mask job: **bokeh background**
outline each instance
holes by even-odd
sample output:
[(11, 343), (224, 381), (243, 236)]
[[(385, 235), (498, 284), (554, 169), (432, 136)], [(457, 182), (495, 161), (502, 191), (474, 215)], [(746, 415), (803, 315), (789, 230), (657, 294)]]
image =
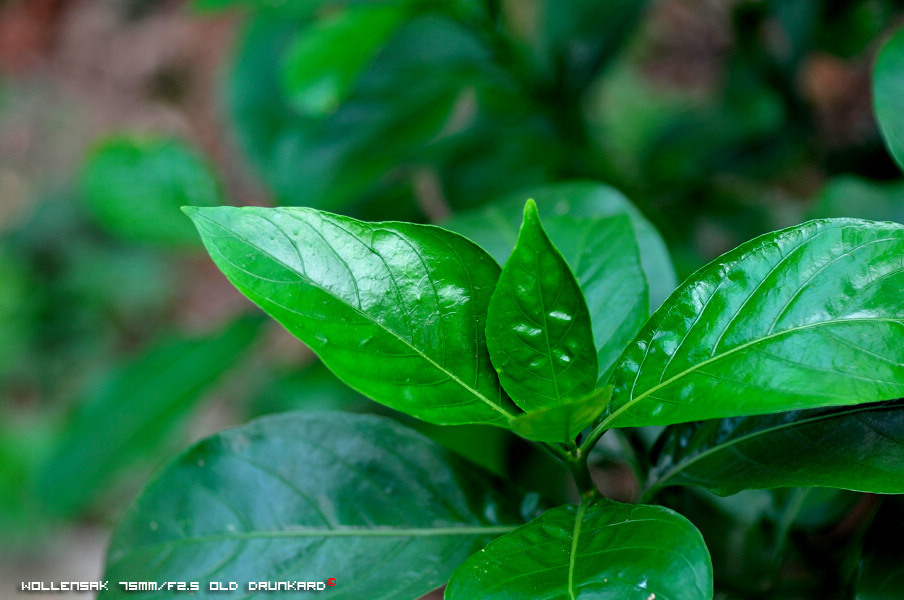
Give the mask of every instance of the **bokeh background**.
[[(904, 22), (904, 3), (890, 0), (436, 0), (193, 0), (0, 0), (0, 598), (12, 598), (19, 580), (89, 580), (100, 576), (109, 531), (151, 473), (199, 437), (264, 413), (293, 409), (384, 411), (341, 385), (304, 347), (258, 314), (215, 270), (179, 205), (306, 205), (369, 219), (435, 222), (467, 217), (503, 198), (526, 198), (570, 181), (586, 194), (626, 195), (661, 232), (681, 278), (744, 240), (812, 217), (843, 216), (904, 221), (904, 181), (882, 144), (871, 106), (871, 64), (883, 40)], [(843, 546), (870, 502), (852, 493), (755, 492), (721, 501), (703, 494), (680, 500), (685, 511), (709, 515), (708, 542), (726, 558), (718, 580), (727, 598), (828, 598), (839, 591), (829, 569), (846, 558), (811, 548)], [(465, 455), (534, 488), (563, 477), (545, 458), (501, 431), (415, 425)], [(638, 490), (617, 450), (602, 448), (595, 474), (610, 496), (631, 500)], [(790, 561), (776, 564), (775, 544), (793, 548)]]

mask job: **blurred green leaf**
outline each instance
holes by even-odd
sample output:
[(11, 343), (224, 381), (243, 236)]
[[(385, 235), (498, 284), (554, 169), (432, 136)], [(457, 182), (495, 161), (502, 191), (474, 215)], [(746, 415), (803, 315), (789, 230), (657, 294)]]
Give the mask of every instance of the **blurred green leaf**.
[(362, 73), (410, 13), (393, 5), (372, 5), (374, 6), (351, 7), (330, 15), (302, 31), (287, 51), (283, 71), (283, 83), (287, 92), (288, 101), (304, 115), (316, 117), (327, 115), (336, 111), (341, 103), (345, 101)]
[(779, 414), (708, 421), (670, 427), (665, 432), (655, 465), (650, 475), (649, 484), (655, 489), (670, 485), (689, 485), (700, 486), (722, 495), (730, 495), (746, 489), (784, 487), (821, 486), (868, 492), (904, 494), (904, 412), (901, 401), (862, 406), (786, 412)]
[(222, 198), (217, 181), (208, 167), (194, 151), (182, 143), (172, 139), (131, 136), (116, 136), (103, 141), (90, 156), (82, 174), (82, 190), (89, 207), (97, 220), (111, 232), (129, 241), (154, 243), (175, 246), (198, 246), (200, 241), (190, 222), (185, 219), (180, 210), (184, 205), (213, 206), (221, 204)]
[[(613, 188), (606, 185), (592, 182), (569, 182), (559, 184), (530, 188), (506, 196), (481, 209), (458, 213), (443, 223), (444, 227), (462, 233), (482, 246), (501, 264), (505, 263), (517, 239), (524, 200), (534, 198), (552, 240), (565, 256), (582, 285), (593, 315), (597, 309), (593, 300), (596, 295), (587, 286), (598, 265), (604, 263), (614, 268), (610, 262), (601, 258), (587, 263), (579, 260), (582, 252), (589, 248), (576, 244), (576, 236), (568, 231), (569, 227), (597, 227), (589, 219), (625, 215), (629, 218), (636, 242), (631, 242), (615, 220), (611, 221), (609, 234), (617, 236), (616, 246), (628, 256), (633, 252), (626, 245), (635, 244), (640, 255), (641, 264), (649, 285), (649, 299), (651, 312), (677, 287), (677, 279), (665, 244), (657, 230), (625, 196)], [(621, 284), (628, 286), (625, 302), (629, 306), (633, 301), (631, 297), (643, 294), (643, 282), (634, 275), (629, 260), (618, 268), (626, 270), (618, 278)], [(605, 240), (591, 240), (594, 253), (606, 246)], [(605, 325), (606, 321), (598, 320), (594, 327)]]
[[(147, 489), (123, 519), (111, 543), (104, 577), (112, 581), (183, 580), (263, 581), (285, 579), (324, 582), (330, 575), (338, 581), (326, 594), (335, 599), (413, 600), (442, 585), (461, 562), (491, 539), (519, 524), (522, 494), (400, 424), (384, 417), (328, 413), (290, 413), (263, 418), (204, 440), (171, 465)], [(102, 597), (142, 598), (159, 597), (159, 593), (133, 594), (113, 585)], [(213, 598), (221, 596), (202, 585), (197, 597)]]
[(333, 113), (319, 119), (304, 115), (294, 108), (282, 85), (281, 65), (293, 41), (306, 31), (302, 22), (260, 15), (245, 32), (229, 83), (229, 105), (242, 143), (281, 204), (311, 206), (350, 213), (412, 220), (417, 214), (412, 192), (414, 172), (425, 159), (424, 148), (443, 131), (452, 117), (463, 87), (485, 69), (489, 53), (475, 33), (447, 18), (437, 15), (420, 16), (405, 23), (360, 74), (350, 95)]
[(564, 79), (570, 90), (583, 90), (623, 46), (628, 36), (633, 32), (647, 4), (644, 0), (610, 0), (601, 3), (595, 0), (540, 0), (537, 11), (540, 30), (540, 44), (552, 65), (563, 72), (557, 76)]
[(20, 261), (0, 247), (0, 377), (20, 357), (24, 354), (27, 349), (34, 324), (34, 298), (31, 293), (28, 273)]
[(519, 407), (528, 412), (584, 396), (595, 388), (597, 376), (597, 361), (589, 312), (580, 287), (566, 260), (550, 240), (541, 223), (536, 204), (529, 199), (525, 206), (518, 240), (502, 271), (490, 301), (486, 321), (487, 343), (494, 368), (505, 391)]
[(904, 170), (904, 29), (900, 29), (887, 41), (878, 54), (873, 71), (873, 99), (876, 116), (880, 129), (889, 151), (900, 167)]
[(854, 176), (839, 176), (829, 180), (817, 195), (815, 202), (809, 212), (811, 218), (839, 218), (850, 217), (881, 221), (904, 222), (904, 182), (877, 182)]
[(173, 440), (193, 410), (203, 398), (203, 394), (247, 349), (256, 336), (261, 321), (257, 318), (246, 318), (233, 323), (220, 333), (207, 338), (162, 340), (139, 356), (113, 369), (107, 378), (86, 394), (69, 419), (37, 480), (37, 493), (42, 505), (54, 513), (73, 514), (103, 494), (111, 484), (135, 466), (150, 458), (159, 460), (157, 454)]

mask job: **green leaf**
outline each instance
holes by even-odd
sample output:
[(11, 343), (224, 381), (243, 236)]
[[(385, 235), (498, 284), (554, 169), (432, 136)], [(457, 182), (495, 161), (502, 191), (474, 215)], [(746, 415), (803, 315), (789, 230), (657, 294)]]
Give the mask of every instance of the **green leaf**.
[(92, 391), (72, 415), (38, 476), (37, 494), (48, 509), (58, 513), (74, 513), (102, 495), (109, 486), (141, 462), (165, 449), (211, 385), (246, 351), (256, 336), (261, 319), (241, 319), (216, 335), (199, 339), (184, 338), (162, 341), (140, 356), (117, 368)]
[(629, 218), (623, 214), (602, 218), (573, 218), (566, 216), (551, 217), (546, 223), (547, 232), (572, 268), (585, 298), (591, 318), (594, 344), (596, 348), (598, 369), (598, 387), (605, 383), (618, 358), (649, 317), (648, 285), (642, 269), (635, 236)]
[[(335, 599), (414, 600), (445, 582), (457, 565), (492, 538), (515, 527), (520, 498), (475, 467), (463, 463), (426, 438), (386, 418), (338, 413), (289, 413), (261, 419), (202, 441), (154, 480), (124, 518), (114, 536), (108, 556), (105, 577), (111, 581), (228, 581), (245, 582), (290, 580), (323, 582), (331, 577), (337, 579), (328, 596)], [(100, 597), (143, 597), (111, 586), (111, 592)], [(203, 582), (197, 597), (218, 597)]]
[(504, 267), (489, 305), (487, 320), (487, 341), (493, 365), (497, 370), (502, 386), (517, 405), (527, 411), (563, 403), (567, 399), (583, 396), (594, 388), (597, 376), (597, 364), (589, 312), (581, 290), (566, 262), (544, 231), (534, 201), (528, 200), (524, 210), (523, 222), (515, 248)]
[(576, 506), (561, 506), (548, 511), (539, 518), (492, 542), (482, 551), (474, 555), (455, 571), (445, 593), (445, 600), (503, 600), (529, 598), (552, 600), (600, 599), (647, 600), (658, 598), (672, 600), (710, 600), (714, 594), (711, 561), (702, 537), (690, 522), (671, 510), (658, 506), (630, 505), (603, 500), (591, 500)]
[(861, 406), (788, 412), (770, 415), (709, 421), (675, 426), (666, 430), (657, 462), (651, 473), (649, 483), (654, 490), (671, 485), (691, 485), (703, 487), (721, 495), (731, 495), (745, 489), (760, 488), (821, 486), (866, 492), (904, 494), (904, 410), (901, 401)]
[(391, 5), (374, 5), (347, 8), (329, 16), (302, 31), (287, 53), (283, 70), (283, 82), (290, 102), (303, 114), (315, 117), (333, 113), (348, 96), (361, 74), (408, 15), (407, 11)]
[(538, 409), (512, 419), (510, 425), (513, 431), (524, 438), (536, 441), (567, 443), (573, 441), (578, 434), (589, 425), (604, 411), (613, 391), (610, 385), (589, 394), (582, 398), (561, 404)]
[[(585, 184), (564, 184), (541, 190), (539, 206), (547, 215), (543, 221), (547, 233), (571, 268), (585, 297), (593, 328), (593, 340), (597, 350), (600, 383), (605, 383), (610, 369), (625, 347), (648, 318), (647, 285), (638, 251), (637, 232), (643, 217), (632, 217), (626, 200), (608, 187)], [(456, 216), (444, 225), (464, 234), (484, 246), (501, 264), (505, 263), (517, 238), (522, 201), (513, 198), (479, 211)], [(674, 284), (674, 275), (665, 250), (661, 255), (652, 243), (652, 264), (662, 267), (671, 275), (665, 278)], [(658, 240), (658, 234), (650, 227), (643, 239), (649, 241)], [(599, 213), (605, 215), (610, 208), (608, 216), (587, 216)], [(673, 285), (665, 293), (672, 292)]]
[(367, 223), (306, 208), (221, 208), (185, 209), (195, 222), (214, 261), (235, 286), (314, 350), (329, 368), (353, 388), (383, 404), (436, 424), (492, 423), (504, 426), (514, 409), (503, 397), (485, 342), (486, 311), (500, 271), (490, 256), (466, 239), (437, 227), (402, 223)]
[(840, 219), (814, 221), (759, 237), (726, 254), (697, 272), (670, 297), (626, 350), (612, 378), (615, 389), (601, 428), (668, 424), (698, 420), (881, 401), (904, 396), (904, 305), (899, 298), (904, 281), (904, 225)]
[(133, 136), (116, 136), (103, 141), (94, 151), (84, 168), (82, 176), (82, 187), (85, 198), (96, 219), (111, 232), (127, 240), (178, 246), (197, 245), (197, 235), (179, 210), (182, 205), (213, 206), (221, 204), (221, 195), (218, 183), (209, 168), (193, 150), (176, 140)]
[(880, 51), (875, 63), (873, 75), (873, 103), (880, 130), (890, 152), (900, 167), (904, 170), (904, 29), (900, 29), (888, 40)]

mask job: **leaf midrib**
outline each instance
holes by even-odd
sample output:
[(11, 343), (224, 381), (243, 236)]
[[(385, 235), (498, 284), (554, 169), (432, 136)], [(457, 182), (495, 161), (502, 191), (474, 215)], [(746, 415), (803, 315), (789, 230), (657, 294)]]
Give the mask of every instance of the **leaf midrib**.
[[(649, 396), (707, 365), (720, 360), (735, 353), (761, 343), (767, 342), (785, 335), (791, 334), (810, 329), (836, 324), (866, 322), (884, 322), (904, 325), (904, 320), (876, 317), (878, 318), (851, 318), (826, 320), (792, 328), (755, 339), (735, 347), (721, 354), (715, 355), (680, 372), (666, 380), (655, 385), (627, 402), (601, 422), (599, 428), (607, 429), (614, 420), (628, 409)], [(642, 368), (638, 366), (638, 371)]]
[[(317, 284), (305, 274), (300, 274), (294, 269), (258, 245), (199, 212), (194, 213), (225, 231), (232, 237), (264, 254), (287, 270), (306, 280), (309, 284), (340, 303), (350, 308), (359, 315), (396, 339), (416, 353), (420, 357), (461, 387), (501, 415), (508, 419), (512, 419), (515, 415), (498, 405), (478, 391), (467, 384), (454, 374), (425, 354), (421, 350), (363, 311), (338, 297), (331, 291)], [(221, 251), (220, 254), (226, 258)]]
[(301, 528), (278, 530), (240, 531), (182, 537), (157, 543), (131, 547), (129, 552), (117, 557), (116, 562), (120, 562), (137, 551), (146, 551), (158, 548), (169, 548), (194, 544), (261, 539), (330, 538), (345, 538), (438, 537), (497, 535), (508, 533), (516, 529), (520, 525), (500, 525), (498, 526), (462, 526), (427, 528), (404, 528), (384, 527), (362, 528)]

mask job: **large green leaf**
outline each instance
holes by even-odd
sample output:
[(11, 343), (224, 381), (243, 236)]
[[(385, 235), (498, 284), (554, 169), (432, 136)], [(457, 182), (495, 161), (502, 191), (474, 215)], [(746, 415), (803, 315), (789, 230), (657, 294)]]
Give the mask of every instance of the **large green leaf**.
[[(236, 581), (247, 590), (246, 581), (337, 581), (328, 594), (336, 599), (413, 600), (445, 582), (453, 570), (473, 552), (498, 534), (514, 529), (520, 499), (475, 467), (463, 463), (426, 438), (387, 418), (326, 412), (322, 413), (290, 413), (259, 419), (246, 426), (220, 433), (198, 444), (153, 481), (125, 517), (114, 536), (108, 556), (105, 579), (116, 581)], [(156, 597), (154, 593), (134, 595), (115, 588), (100, 597)], [(203, 585), (197, 596), (217, 597)]]
[(485, 344), (486, 311), (500, 271), (492, 258), (470, 241), (437, 227), (402, 223), (367, 223), (306, 208), (220, 208), (188, 209), (214, 261), (238, 289), (313, 349), (331, 370), (355, 389), (388, 406), (437, 424), (490, 423), (504, 424), (511, 415), (511, 403), (504, 399)]
[(606, 386), (583, 397), (532, 411), (519, 416), (511, 420), (510, 425), (513, 431), (524, 438), (536, 441), (559, 443), (572, 442), (581, 431), (592, 423), (604, 410), (611, 396), (612, 386)]
[(72, 415), (38, 475), (37, 493), (44, 507), (57, 513), (72, 513), (103, 494), (109, 486), (135, 466), (148, 466), (143, 461), (166, 448), (209, 387), (248, 349), (259, 329), (260, 319), (242, 319), (216, 335), (199, 339), (186, 338), (162, 341), (140, 356), (117, 368), (87, 395), (84, 401)]
[(312, 116), (323, 116), (335, 111), (348, 96), (360, 75), (407, 16), (408, 12), (397, 6), (376, 4), (372, 6), (350, 7), (333, 14), (302, 31), (297, 39), (289, 49), (284, 63), (283, 80), (290, 102), (304, 114)]
[(877, 57), (873, 75), (873, 97), (874, 107), (879, 126), (888, 148), (900, 167), (904, 170), (904, 29), (901, 29), (884, 45)]
[(197, 244), (197, 236), (179, 209), (183, 205), (214, 206), (222, 203), (219, 185), (211, 171), (194, 150), (175, 140), (160, 138), (145, 138), (134, 136), (118, 136), (103, 141), (90, 156), (82, 175), (82, 186), (85, 199), (97, 220), (113, 233), (128, 240), (184, 246)]
[(580, 287), (565, 260), (544, 231), (534, 202), (529, 200), (525, 206), (523, 222), (515, 248), (504, 267), (490, 302), (487, 317), (487, 342), (493, 364), (497, 371), (503, 387), (516, 404), (526, 411), (561, 404), (568, 399), (580, 397), (594, 389), (597, 376), (597, 362), (589, 312)]
[(697, 272), (670, 297), (626, 350), (612, 378), (615, 390), (600, 430), (610, 426), (663, 425), (688, 421), (881, 401), (904, 396), (904, 306), (900, 294), (904, 281), (904, 225), (840, 219), (814, 221), (759, 237), (726, 254)]
[(649, 600), (657, 598), (671, 600), (711, 600), (713, 593), (712, 569), (709, 555), (701, 535), (690, 522), (671, 510), (658, 506), (630, 505), (603, 500), (585, 500), (581, 505), (553, 508), (535, 520), (492, 542), (482, 551), (472, 556), (453, 575), (445, 594), (446, 600), (514, 600), (518, 599), (571, 600)]
[(655, 489), (670, 485), (694, 485), (703, 487), (722, 495), (730, 495), (745, 489), (758, 488), (821, 486), (877, 493), (904, 494), (904, 411), (899, 401), (861, 406), (788, 412), (761, 416), (726, 419), (679, 425), (666, 430), (657, 462), (651, 474), (649, 484)]

